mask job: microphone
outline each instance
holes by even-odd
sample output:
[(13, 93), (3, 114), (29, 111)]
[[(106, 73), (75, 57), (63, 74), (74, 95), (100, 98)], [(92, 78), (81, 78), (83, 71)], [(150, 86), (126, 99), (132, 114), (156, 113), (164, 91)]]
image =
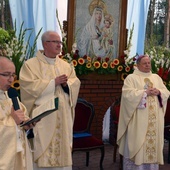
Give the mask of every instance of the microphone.
[(8, 94), (9, 98), (11, 98), (13, 104), (14, 110), (19, 110), (20, 109), (19, 104), (17, 99), (18, 95), (18, 94), (17, 90), (11, 87), (8, 89)]
[[(17, 99), (18, 95), (18, 93), (16, 89), (11, 87), (8, 89), (8, 94), (9, 98), (11, 98), (13, 104), (14, 110), (19, 110), (20, 109), (19, 104)], [(34, 136), (33, 129), (29, 129), (28, 131), (27, 129), (27, 138), (29, 139), (34, 138)], [(21, 125), (23, 123), (22, 121)]]

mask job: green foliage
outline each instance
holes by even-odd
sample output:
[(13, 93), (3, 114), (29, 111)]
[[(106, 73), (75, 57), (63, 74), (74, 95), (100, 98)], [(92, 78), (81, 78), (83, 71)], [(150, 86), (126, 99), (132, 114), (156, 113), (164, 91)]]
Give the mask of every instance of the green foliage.
[(8, 41), (10, 37), (8, 31), (4, 30), (5, 29), (0, 28), (0, 47), (3, 48), (4, 44)]
[[(42, 29), (42, 27), (40, 30), (34, 40), (34, 42), (32, 46), (30, 44), (30, 39), (32, 35), (34, 30), (31, 28), (29, 28), (23, 29), (24, 23), (23, 21), (20, 28), (18, 38), (16, 35), (16, 31), (17, 31), (16, 27), (16, 23), (14, 29), (5, 30), (8, 32), (9, 36), (8, 41), (4, 44), (5, 52), (5, 56), (11, 59), (15, 65), (16, 69), (16, 74), (19, 78), (19, 74), (21, 67), (26, 60), (33, 57), (36, 49), (36, 45), (37, 39)], [(30, 33), (28, 38), (26, 41), (26, 32), (27, 32), (30, 31)]]

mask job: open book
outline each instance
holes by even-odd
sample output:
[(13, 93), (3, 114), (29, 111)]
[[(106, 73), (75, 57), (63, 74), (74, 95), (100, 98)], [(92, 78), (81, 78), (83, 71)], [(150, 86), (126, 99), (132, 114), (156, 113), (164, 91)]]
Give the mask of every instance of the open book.
[[(36, 117), (34, 117), (30, 120), (20, 125), (20, 127), (27, 125), (28, 125), (34, 122), (38, 122), (39, 120), (52, 113), (56, 110), (58, 110), (58, 98), (55, 98), (54, 100), (53, 98), (54, 102), (50, 102), (52, 101), (50, 100), (46, 103), (42, 105), (41, 105), (34, 110), (33, 113), (33, 115)], [(45, 107), (46, 109), (43, 113), (39, 114), (38, 115), (39, 110), (44, 110)], [(53, 109), (48, 109), (51, 108)]]

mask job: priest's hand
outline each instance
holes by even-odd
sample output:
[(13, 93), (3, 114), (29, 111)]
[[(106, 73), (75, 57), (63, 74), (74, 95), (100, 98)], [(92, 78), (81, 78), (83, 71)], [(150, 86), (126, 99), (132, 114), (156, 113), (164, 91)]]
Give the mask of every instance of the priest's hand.
[(146, 90), (147, 96), (158, 96), (160, 93), (161, 92), (157, 89), (155, 88), (149, 88)]
[(18, 110), (14, 110), (13, 106), (11, 110), (11, 115), (14, 120), (16, 123), (18, 125), (25, 121), (25, 116), (23, 111), (19, 109)]
[(67, 83), (68, 77), (64, 74), (55, 78), (55, 84), (56, 86), (62, 84), (62, 85), (66, 85)]
[[(34, 128), (37, 122), (34, 122), (23, 126), (24, 129), (27, 130)], [(22, 123), (25, 123), (29, 121), (31, 119), (29, 119), (24, 122)], [(39, 119), (39, 121), (40, 121), (40, 120)]]

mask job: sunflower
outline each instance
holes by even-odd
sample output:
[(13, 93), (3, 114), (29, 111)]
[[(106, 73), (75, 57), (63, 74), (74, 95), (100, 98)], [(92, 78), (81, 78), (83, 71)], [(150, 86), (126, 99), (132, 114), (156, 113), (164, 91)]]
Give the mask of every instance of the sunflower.
[(115, 66), (114, 62), (112, 62), (111, 61), (110, 66), (112, 69), (116, 67)]
[(17, 80), (13, 81), (13, 83), (11, 85), (11, 87), (17, 89), (15, 90), (20, 90), (20, 87), (19, 80)]
[(82, 65), (86, 62), (85, 61), (83, 58), (79, 58), (78, 61), (79, 64)]
[(91, 57), (87, 56), (87, 61), (91, 62)]
[(92, 65), (89, 61), (86, 65), (87, 68), (91, 68)]
[(123, 80), (124, 81), (128, 74), (126, 73), (122, 73), (121, 76), (121, 80)]
[(76, 67), (78, 63), (77, 62), (76, 60), (72, 60), (72, 62), (74, 66), (75, 67)]
[(101, 65), (102, 64), (98, 61), (95, 61), (93, 65), (97, 70)]
[(106, 69), (107, 67), (108, 69), (108, 63), (107, 62), (103, 62), (102, 64), (102, 68)]
[(123, 70), (123, 66), (121, 65), (119, 65), (117, 69), (119, 72)]
[(126, 72), (129, 72), (130, 71), (130, 67), (128, 65), (125, 69)]
[(114, 59), (113, 61), (114, 65), (118, 65), (119, 64), (119, 60), (118, 59)]

